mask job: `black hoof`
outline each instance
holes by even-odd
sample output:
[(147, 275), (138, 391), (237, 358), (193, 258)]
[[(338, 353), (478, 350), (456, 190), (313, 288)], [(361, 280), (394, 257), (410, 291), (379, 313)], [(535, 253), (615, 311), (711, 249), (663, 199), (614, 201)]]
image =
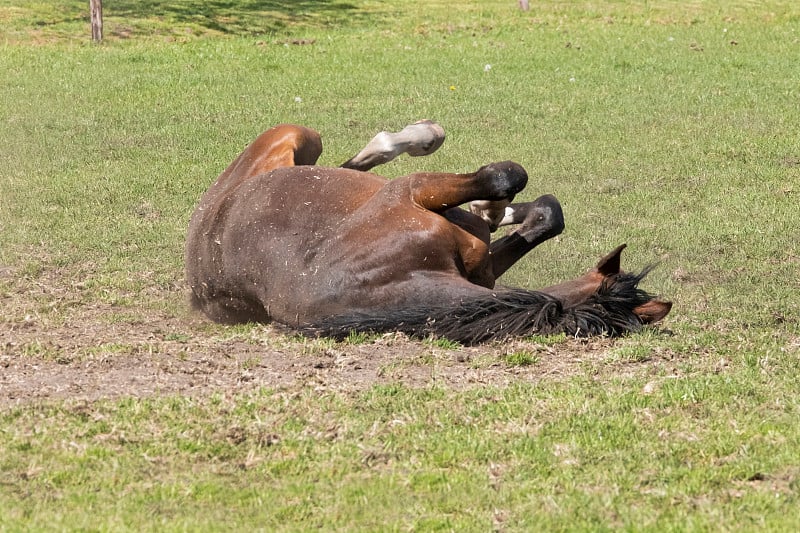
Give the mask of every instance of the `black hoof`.
[(528, 176), (523, 167), (516, 163), (509, 161), (493, 163), (480, 168), (475, 175), (480, 179), (486, 181), (487, 189), (487, 193), (483, 199), (490, 200), (499, 200), (510, 199), (524, 188), (528, 180)]
[(529, 243), (543, 242), (562, 233), (565, 227), (563, 212), (560, 203), (555, 196), (547, 194), (531, 202), (511, 206), (515, 213), (515, 219), (518, 215), (522, 220), (517, 232)]

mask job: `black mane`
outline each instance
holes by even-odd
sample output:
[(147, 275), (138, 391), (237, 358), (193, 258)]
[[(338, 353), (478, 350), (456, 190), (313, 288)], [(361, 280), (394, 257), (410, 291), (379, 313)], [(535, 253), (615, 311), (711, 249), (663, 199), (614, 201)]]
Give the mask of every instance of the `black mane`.
[(472, 345), (511, 337), (563, 333), (572, 336), (585, 336), (602, 335), (617, 336), (640, 329), (643, 323), (634, 312), (635, 308), (651, 300), (652, 296), (637, 286), (651, 269), (647, 268), (638, 274), (623, 273), (613, 277), (610, 282), (604, 282), (590, 298), (577, 306), (564, 308), (559, 300), (542, 292), (519, 289), (503, 289), (464, 301), (458, 306), (411, 307), (366, 313), (362, 312), (330, 317), (298, 328), (303, 333), (314, 336), (323, 336), (341, 339), (353, 332), (380, 332), (397, 331), (419, 339), (433, 336), (446, 338), (467, 345)]

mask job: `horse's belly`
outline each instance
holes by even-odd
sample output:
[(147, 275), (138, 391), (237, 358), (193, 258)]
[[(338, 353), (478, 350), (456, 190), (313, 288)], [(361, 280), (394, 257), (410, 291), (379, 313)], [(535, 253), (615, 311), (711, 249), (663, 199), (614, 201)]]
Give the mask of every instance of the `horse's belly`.
[(310, 315), (332, 308), (333, 296), (343, 285), (341, 272), (330, 266), (341, 263), (336, 247), (329, 244), (337, 240), (338, 228), (386, 181), (376, 176), (355, 171), (314, 167), (293, 167), (280, 169), (246, 182), (232, 195), (223, 220), (218, 221), (207, 235), (207, 246), (220, 248), (218, 265), (207, 269), (230, 289), (225, 292), (241, 291), (247, 298), (260, 302), (271, 317), (282, 322), (295, 323)]

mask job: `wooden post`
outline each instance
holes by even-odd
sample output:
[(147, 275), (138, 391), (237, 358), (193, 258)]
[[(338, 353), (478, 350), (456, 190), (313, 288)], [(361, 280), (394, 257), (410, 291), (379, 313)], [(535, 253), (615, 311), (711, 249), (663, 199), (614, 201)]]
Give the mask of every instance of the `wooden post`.
[(92, 39), (94, 42), (98, 42), (102, 41), (103, 35), (102, 6), (102, 0), (89, 0), (90, 12), (91, 27)]

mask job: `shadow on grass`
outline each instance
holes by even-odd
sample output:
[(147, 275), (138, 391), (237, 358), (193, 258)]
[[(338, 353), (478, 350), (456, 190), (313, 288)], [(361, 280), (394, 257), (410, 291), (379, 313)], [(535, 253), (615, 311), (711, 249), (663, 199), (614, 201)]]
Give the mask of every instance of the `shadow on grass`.
[(328, 27), (366, 21), (377, 13), (359, 7), (350, 2), (338, 0), (224, 0), (213, 1), (187, 0), (179, 2), (168, 2), (149, 0), (122, 0), (108, 3), (104, 15), (124, 20), (155, 19), (163, 23), (194, 26), (209, 31), (233, 35), (249, 35), (262, 34), (301, 26)]
[[(108, 0), (103, 3), (104, 32), (106, 37), (126, 39), (168, 35), (177, 36), (213, 34), (248, 36), (287, 32), (309, 28), (344, 27), (379, 24), (395, 8), (392, 2), (373, 1), (366, 6), (359, 0), (213, 0), (208, 2), (199, 0)], [(11, 43), (68, 41), (77, 38), (84, 39), (89, 33), (89, 4), (84, 0), (19, 0), (10, 5), (7, 0), (0, 0), (0, 39)]]

